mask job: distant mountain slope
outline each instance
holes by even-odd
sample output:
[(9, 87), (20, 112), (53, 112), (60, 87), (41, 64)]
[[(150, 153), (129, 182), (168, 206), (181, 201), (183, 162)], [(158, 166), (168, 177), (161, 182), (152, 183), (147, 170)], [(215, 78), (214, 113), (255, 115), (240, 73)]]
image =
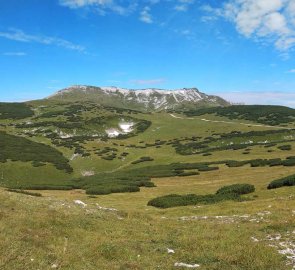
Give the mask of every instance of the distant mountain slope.
[(230, 105), (227, 101), (217, 96), (207, 95), (194, 88), (185, 88), (176, 90), (146, 89), (137, 90), (114, 87), (99, 87), (78, 85), (77, 86), (73, 86), (61, 90), (46, 99), (70, 101), (93, 101), (103, 105), (108, 105), (134, 109), (155, 110), (161, 110), (185, 108), (195, 108), (196, 106), (201, 107), (224, 106)]

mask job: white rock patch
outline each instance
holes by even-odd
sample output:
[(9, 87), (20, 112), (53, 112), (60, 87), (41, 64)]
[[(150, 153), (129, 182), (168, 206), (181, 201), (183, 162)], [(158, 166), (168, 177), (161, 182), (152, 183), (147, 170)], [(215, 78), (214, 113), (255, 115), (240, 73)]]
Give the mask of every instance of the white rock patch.
[(114, 138), (118, 136), (119, 134), (120, 136), (120, 131), (117, 129), (111, 128), (113, 129), (107, 129), (106, 132), (109, 138)]
[(167, 249), (168, 254), (174, 254), (176, 252), (172, 249), (168, 248)]
[(176, 262), (174, 265), (175, 267), (179, 267), (192, 268), (197, 268), (201, 266), (198, 264), (189, 264), (180, 262)]
[(81, 174), (83, 176), (91, 176), (95, 174), (94, 171), (82, 171)]
[(119, 211), (117, 209), (113, 208), (109, 208), (101, 206), (96, 203), (97, 208), (101, 210), (110, 211)]
[(121, 130), (125, 133), (129, 133), (132, 132), (133, 129), (131, 128), (135, 125), (134, 124), (133, 122), (123, 122), (119, 123), (119, 126)]
[(113, 138), (117, 137), (121, 134), (127, 134), (133, 131), (134, 122), (123, 122), (123, 121), (118, 124), (119, 128), (112, 128), (105, 130), (109, 138)]
[(78, 154), (73, 154), (70, 159), (71, 160), (73, 160), (79, 156), (81, 155)]
[(83, 207), (83, 208), (87, 206), (88, 205), (80, 200), (74, 200), (74, 203)]

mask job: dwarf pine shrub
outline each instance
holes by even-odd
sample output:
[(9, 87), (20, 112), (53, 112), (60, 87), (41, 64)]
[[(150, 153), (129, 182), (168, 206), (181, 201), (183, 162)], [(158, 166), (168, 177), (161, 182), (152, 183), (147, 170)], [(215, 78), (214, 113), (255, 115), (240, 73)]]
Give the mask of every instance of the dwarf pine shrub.
[(280, 179), (275, 180), (270, 183), (267, 188), (269, 189), (273, 189), (278, 188), (285, 186), (295, 186), (295, 175), (291, 175)]

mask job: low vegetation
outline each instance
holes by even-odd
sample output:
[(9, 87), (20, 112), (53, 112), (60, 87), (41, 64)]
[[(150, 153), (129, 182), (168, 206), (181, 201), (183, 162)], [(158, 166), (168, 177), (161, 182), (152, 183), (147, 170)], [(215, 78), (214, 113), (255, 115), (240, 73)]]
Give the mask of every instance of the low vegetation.
[(252, 193), (256, 190), (255, 189), (254, 185), (246, 184), (235, 184), (233, 185), (225, 186), (217, 190), (216, 194), (231, 194), (233, 193), (239, 195), (247, 194)]
[(278, 125), (295, 121), (295, 110), (290, 108), (281, 106), (261, 105), (233, 105), (235, 106), (222, 107), (204, 108), (195, 110), (191, 110), (184, 112), (188, 116), (199, 116), (207, 114), (214, 114), (232, 119), (248, 120), (251, 121), (269, 125)]
[(274, 189), (286, 186), (295, 186), (295, 175), (290, 175), (290, 176), (275, 180), (270, 183), (267, 188), (270, 189)]
[(29, 140), (25, 138), (12, 135), (0, 131), (0, 162), (4, 163), (9, 160), (14, 161), (33, 162), (36, 166), (35, 162), (48, 163), (52, 163), (56, 168), (60, 170), (64, 170), (69, 173), (73, 171), (72, 167), (68, 164), (69, 160), (64, 157), (62, 153), (51, 147), (47, 145), (41, 143), (37, 143)]
[(141, 157), (141, 158), (137, 160), (132, 162), (132, 164), (136, 164), (149, 161), (153, 161), (154, 159), (150, 157)]
[(30, 106), (24, 103), (4, 103), (0, 102), (0, 119), (21, 119), (33, 116), (34, 114), (33, 110), (30, 107)]
[(289, 151), (292, 150), (292, 146), (290, 145), (281, 145), (283, 146), (279, 146), (278, 149), (285, 151)]
[[(31, 102), (27, 105), (35, 114), (26, 118), (0, 118), (0, 185), (5, 188), (0, 189), (1, 204), (0, 209), (1, 242), (0, 269), (11, 269), (174, 269), (176, 263), (199, 264), (201, 269), (211, 270), (222, 269), (277, 270), (290, 269), (295, 265), (286, 252), (293, 252), (295, 239), (292, 233), (294, 226), (294, 187), (281, 188), (272, 192), (265, 189), (272, 179), (280, 180), (270, 184), (270, 188), (294, 185), (295, 156), (290, 151), (279, 148), (288, 145), (294, 150), (295, 140), (294, 130), (247, 125), (248, 121), (256, 122), (255, 117), (240, 112), (229, 116), (211, 114), (203, 117), (217, 122), (210, 122), (200, 120), (177, 119), (165, 112), (144, 113), (132, 110), (100, 106), (91, 102), (70, 102), (45, 100)], [(117, 126), (122, 119), (135, 121), (143, 128), (133, 126), (133, 134), (110, 139), (103, 133), (106, 129)], [(276, 117), (265, 115), (259, 122), (269, 125)], [(295, 127), (291, 112), (285, 119), (288, 128)], [(73, 168), (73, 173), (60, 166)], [(226, 124), (227, 121), (245, 124)], [(283, 114), (284, 106), (281, 113), (277, 112), (277, 117)], [(283, 248), (280, 243), (291, 245)], [(156, 207), (147, 207), (149, 202)]]
[(253, 185), (245, 184), (234, 184), (236, 185), (225, 186), (219, 189), (215, 194), (203, 195), (187, 194), (189, 195), (181, 195), (173, 194), (160, 197), (153, 199), (148, 202), (148, 205), (160, 208), (169, 208), (179, 206), (183, 206), (201, 204), (213, 204), (224, 201), (231, 200), (237, 201), (241, 201), (242, 199), (239, 195), (247, 194), (251, 193), (255, 191), (255, 187)]
[[(200, 141), (195, 139), (196, 138), (191, 138), (182, 142), (179, 140), (174, 141), (173, 146), (175, 149), (176, 153), (183, 155), (202, 154), (206, 154), (212, 152), (227, 150), (235, 150), (246, 149), (250, 146), (258, 146), (262, 145), (267, 148), (272, 147), (277, 145), (275, 144), (282, 143), (288, 141), (290, 142), (295, 141), (294, 130), (268, 130), (264, 131), (253, 131), (247, 132), (233, 131), (229, 133), (219, 134), (213, 137), (211, 136), (207, 137)], [(291, 150), (291, 145), (283, 145), (277, 147), (281, 150)]]
[(42, 194), (41, 193), (31, 192), (23, 190), (11, 189), (7, 189), (7, 191), (17, 193), (28, 195), (38, 197), (42, 197)]

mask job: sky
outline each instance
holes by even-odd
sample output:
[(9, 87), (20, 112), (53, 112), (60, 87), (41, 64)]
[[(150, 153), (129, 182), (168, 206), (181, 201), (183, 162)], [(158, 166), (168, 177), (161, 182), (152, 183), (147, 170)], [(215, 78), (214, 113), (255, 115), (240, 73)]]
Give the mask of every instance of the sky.
[(295, 107), (295, 0), (98, 0), (0, 0), (0, 101), (22, 101), (42, 98), (71, 85), (116, 86), (134, 89), (151, 88), (172, 89), (196, 87), (202, 92), (219, 95), (232, 102), (251, 104), (277, 104)]

